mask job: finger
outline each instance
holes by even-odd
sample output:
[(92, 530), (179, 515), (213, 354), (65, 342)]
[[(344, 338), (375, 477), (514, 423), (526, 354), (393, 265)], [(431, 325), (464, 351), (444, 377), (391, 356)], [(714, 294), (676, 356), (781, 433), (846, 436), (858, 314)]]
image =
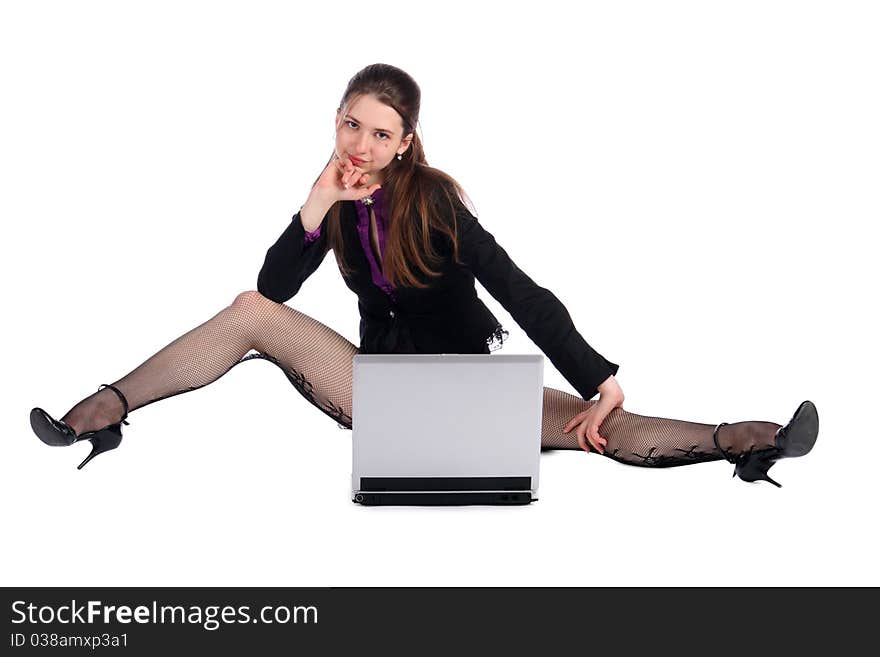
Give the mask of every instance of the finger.
[(355, 166), (352, 170), (347, 172), (343, 178), (343, 183), (346, 188), (354, 185), (354, 181), (358, 179), (358, 177), (364, 172), (359, 168)]
[(581, 449), (586, 452), (588, 453), (591, 451), (585, 437), (580, 437), (579, 435), (578, 439), (578, 443)]
[(357, 197), (355, 200), (361, 200), (367, 197), (372, 195), (379, 187), (378, 185), (374, 185), (367, 187), (360, 187), (356, 189)]
[(564, 433), (568, 433), (573, 427), (588, 417), (590, 410), (586, 410), (578, 414), (568, 422), (565, 426), (563, 430)]
[(350, 161), (345, 158), (337, 161), (337, 167), (339, 168), (341, 175), (341, 181), (344, 186), (347, 181), (346, 179), (350, 171), (353, 167)]
[(334, 163), (338, 175), (340, 180), (345, 173), (344, 165), (341, 160), (337, 159)]
[(597, 412), (593, 415), (592, 420), (593, 425), (598, 429), (603, 423), (607, 417), (609, 413), (610, 409), (604, 408), (597, 408)]
[(604, 448), (603, 443), (608, 444), (598, 433), (598, 427), (591, 427), (588, 433), (591, 445), (600, 453), (604, 453)]
[(587, 441), (586, 434), (586, 429), (585, 425), (581, 425), (578, 429), (577, 433), (578, 441), (579, 446), (585, 451), (590, 453), (590, 448)]

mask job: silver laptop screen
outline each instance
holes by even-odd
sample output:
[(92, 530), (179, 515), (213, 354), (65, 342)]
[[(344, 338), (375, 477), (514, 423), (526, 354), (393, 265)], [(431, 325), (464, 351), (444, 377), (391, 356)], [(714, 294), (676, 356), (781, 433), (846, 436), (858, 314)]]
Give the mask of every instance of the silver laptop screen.
[(543, 398), (543, 357), (538, 355), (357, 355), (354, 359), (353, 388), (353, 490), (357, 490), (360, 477), (533, 477), (533, 489), (537, 489)]

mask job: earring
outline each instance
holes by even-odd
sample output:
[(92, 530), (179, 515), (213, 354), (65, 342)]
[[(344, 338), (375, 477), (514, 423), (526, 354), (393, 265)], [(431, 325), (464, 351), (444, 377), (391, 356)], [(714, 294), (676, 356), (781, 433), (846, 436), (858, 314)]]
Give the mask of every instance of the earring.
[(402, 154), (398, 153), (397, 155), (397, 159), (398, 161), (402, 160)]

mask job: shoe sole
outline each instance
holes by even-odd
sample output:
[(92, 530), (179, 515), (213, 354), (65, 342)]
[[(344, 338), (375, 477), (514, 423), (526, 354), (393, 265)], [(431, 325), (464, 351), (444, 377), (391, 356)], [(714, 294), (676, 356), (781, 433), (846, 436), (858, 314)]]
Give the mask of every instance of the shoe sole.
[(791, 420), (784, 429), (784, 439), (785, 444), (783, 451), (784, 457), (798, 457), (809, 453), (815, 444), (818, 436), (819, 422), (817, 410), (814, 404), (810, 401), (804, 401), (798, 408)]
[(39, 439), (46, 444), (52, 446), (68, 446), (74, 442), (62, 434), (55, 428), (50, 417), (46, 412), (39, 408), (33, 408), (30, 414), (30, 422), (32, 429)]

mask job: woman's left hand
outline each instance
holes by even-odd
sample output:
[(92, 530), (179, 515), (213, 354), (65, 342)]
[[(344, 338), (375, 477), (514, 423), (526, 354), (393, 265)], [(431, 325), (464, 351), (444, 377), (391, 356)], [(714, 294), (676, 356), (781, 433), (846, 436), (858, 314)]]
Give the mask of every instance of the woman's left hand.
[(578, 445), (586, 452), (590, 452), (590, 445), (603, 455), (608, 441), (599, 434), (599, 429), (607, 416), (614, 408), (621, 407), (624, 400), (623, 391), (612, 374), (598, 388), (600, 395), (598, 401), (589, 408), (575, 416), (565, 426), (562, 432), (567, 433), (576, 426), (577, 428)]

